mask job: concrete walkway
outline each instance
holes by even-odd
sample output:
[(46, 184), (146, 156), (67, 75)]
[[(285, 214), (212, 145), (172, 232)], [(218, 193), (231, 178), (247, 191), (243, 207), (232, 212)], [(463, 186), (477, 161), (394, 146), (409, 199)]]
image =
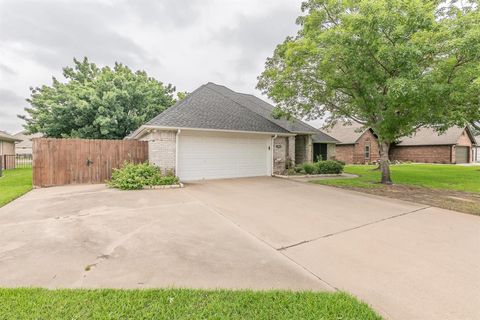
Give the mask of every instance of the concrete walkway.
[(344, 190), (274, 178), (245, 179), (212, 181), (188, 185), (183, 189), (122, 192), (99, 186), (72, 186), (36, 190), (0, 209), (0, 286), (84, 287), (110, 287), (133, 288), (174, 286), (178, 287), (223, 288), (345, 290), (367, 302), (388, 319), (480, 319), (480, 221), (479, 217)]

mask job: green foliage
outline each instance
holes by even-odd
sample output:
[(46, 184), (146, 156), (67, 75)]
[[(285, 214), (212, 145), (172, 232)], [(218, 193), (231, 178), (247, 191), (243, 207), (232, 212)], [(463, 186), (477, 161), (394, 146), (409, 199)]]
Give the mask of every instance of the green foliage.
[[(306, 174), (310, 175), (313, 174), (339, 174), (343, 172), (344, 166), (341, 162), (334, 160), (326, 160), (324, 161), (318, 161), (314, 163), (303, 163), (295, 167), (293, 173), (298, 174)], [(289, 172), (290, 175), (293, 172)]]
[(277, 47), (272, 57), (267, 60), (264, 72), (259, 76), (258, 88), (268, 95), (283, 111), (301, 118), (327, 117), (327, 124), (340, 120), (355, 120), (371, 128), (378, 137), (381, 147), (382, 165), (388, 165), (388, 149), (391, 143), (416, 131), (419, 126), (433, 126), (441, 131), (452, 125), (463, 125), (480, 119), (479, 97), (480, 85), (480, 17), (478, 6), (459, 6), (457, 2), (409, 0), (361, 0), (351, 1), (307, 0), (301, 5), (305, 15), (298, 18), (300, 29), (296, 37), (290, 37)]
[(314, 174), (316, 171), (316, 166), (312, 163), (304, 163), (300, 165), (301, 169), (307, 174)]
[[(435, 164), (403, 164), (391, 166), (392, 174), (397, 184), (409, 185), (436, 189), (453, 190), (480, 193), (480, 172), (479, 167), (471, 166), (445, 165)], [(325, 184), (337, 186), (347, 186), (363, 188), (375, 188), (382, 187), (377, 183), (381, 172), (374, 170), (377, 166), (359, 165), (345, 166), (345, 172), (359, 175), (359, 178), (330, 180), (319, 180), (314, 182), (321, 184)]]
[(301, 292), (287, 291), (217, 290), (163, 289), (119, 290), (112, 289), (90, 290), (80, 289), (70, 290), (66, 289), (58, 290), (24, 288), (16, 289), (0, 288), (2, 319), (253, 319), (262, 320), (277, 319), (281, 320), (294, 319), (346, 319), (378, 320), (383, 319), (366, 304), (343, 292), (317, 292), (307, 291)]
[(53, 85), (31, 89), (31, 97), (27, 100), (31, 106), (26, 108), (27, 116), (18, 116), (26, 121), (25, 128), (31, 133), (41, 132), (47, 136), (59, 138), (64, 137), (110, 139), (122, 139), (131, 132), (175, 103), (174, 95), (175, 89), (171, 84), (166, 85), (150, 77), (143, 71), (134, 72), (124, 65), (117, 62), (113, 68), (107, 67), (99, 68), (85, 57), (82, 62), (74, 59), (74, 66), (63, 68), (63, 75), (67, 81), (63, 82), (53, 78)]
[(163, 175), (158, 167), (151, 165), (147, 163), (137, 164), (126, 162), (122, 167), (113, 171), (111, 180), (107, 182), (110, 187), (126, 190), (139, 190), (146, 186), (167, 185), (179, 184), (178, 178), (172, 174)]
[(315, 166), (315, 173), (318, 174), (339, 174), (343, 172), (344, 166), (340, 162), (332, 160), (326, 160), (324, 161), (319, 161), (314, 164)]

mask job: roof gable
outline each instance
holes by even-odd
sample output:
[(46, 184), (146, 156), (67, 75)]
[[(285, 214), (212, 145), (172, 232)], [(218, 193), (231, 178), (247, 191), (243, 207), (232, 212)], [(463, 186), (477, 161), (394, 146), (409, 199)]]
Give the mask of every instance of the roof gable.
[(340, 142), (337, 144), (355, 144), (358, 140), (369, 128), (365, 128), (362, 124), (355, 122), (348, 123), (343, 121), (339, 121), (331, 128), (327, 128), (325, 131), (331, 136)]
[(177, 103), (146, 123), (146, 125), (179, 128), (215, 129), (221, 130), (263, 132), (280, 133), (319, 133), (316, 129), (306, 124), (299, 120), (291, 121), (274, 119), (272, 115), (273, 106), (260, 99), (250, 95), (235, 92), (223, 86), (217, 85), (212, 83), (208, 83), (195, 90), (184, 99)]
[(12, 135), (11, 135), (4, 131), (0, 131), (0, 141), (4, 141), (15, 142), (21, 141), (21, 140), (17, 138)]
[(473, 143), (474, 141), (473, 137), (468, 128), (456, 127), (449, 128), (449, 129), (442, 133), (438, 133), (434, 128), (421, 128), (412, 135), (411, 136), (402, 138), (400, 142), (395, 145), (402, 146), (411, 146), (434, 145), (455, 145), (458, 141), (464, 131), (466, 131)]
[(274, 108), (271, 104), (253, 95), (236, 92), (224, 86), (212, 83), (208, 83), (207, 86), (212, 89), (229, 98), (252, 111), (260, 115), (269, 121), (272, 122), (286, 130), (293, 133), (308, 133), (315, 134), (319, 133), (317, 129), (295, 118), (287, 119), (289, 120), (283, 118), (279, 119), (274, 118), (272, 115)]

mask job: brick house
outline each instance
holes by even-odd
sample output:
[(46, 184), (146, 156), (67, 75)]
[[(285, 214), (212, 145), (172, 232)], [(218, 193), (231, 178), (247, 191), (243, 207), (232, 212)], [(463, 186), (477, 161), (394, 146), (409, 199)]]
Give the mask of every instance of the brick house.
[(430, 128), (421, 128), (412, 136), (404, 138), (393, 147), (389, 156), (393, 160), (418, 162), (427, 163), (439, 163), (450, 164), (469, 163), (473, 162), (473, 147), (477, 144), (469, 128), (452, 127), (442, 134), (438, 134), (436, 131)]
[[(469, 128), (452, 127), (442, 134), (437, 133), (436, 131), (430, 128), (421, 128), (416, 133), (409, 137), (402, 138), (399, 142), (391, 146), (390, 153), (390, 160), (406, 161), (426, 163), (443, 163), (447, 164), (466, 163), (473, 162), (474, 156), (474, 148), (477, 143)], [(357, 123), (348, 124), (340, 122), (327, 132), (340, 142), (336, 147), (336, 158), (350, 164), (360, 164), (374, 162), (379, 159), (379, 152), (377, 139), (371, 129), (366, 129), (361, 125)]]
[(475, 137), (476, 144), (473, 148), (472, 152), (472, 156), (473, 162), (479, 162), (480, 164), (480, 135), (479, 135)]
[[(212, 83), (208, 83), (195, 90), (185, 98), (140, 127), (126, 138), (149, 141), (149, 161), (163, 170), (174, 171), (183, 181), (207, 179), (259, 176), (266, 176), (283, 173), (286, 169), (298, 163), (313, 161), (314, 149), (313, 136), (322, 134), (320, 131), (297, 119), (277, 119), (272, 116), (273, 106), (266, 102), (252, 95), (235, 92), (223, 86)], [(330, 140), (330, 144), (334, 146), (334, 140)]]
[(339, 122), (332, 128), (325, 130), (328, 134), (338, 141), (335, 148), (335, 158), (349, 164), (363, 164), (375, 162), (379, 159), (379, 151), (377, 139), (372, 130), (368, 128), (366, 129), (360, 124), (355, 122), (347, 125), (345, 122)]

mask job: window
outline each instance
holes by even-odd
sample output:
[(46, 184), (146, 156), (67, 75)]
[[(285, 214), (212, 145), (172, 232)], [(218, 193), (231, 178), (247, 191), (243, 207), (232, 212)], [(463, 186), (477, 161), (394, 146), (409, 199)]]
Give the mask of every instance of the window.
[(365, 145), (365, 159), (370, 159), (370, 145)]

